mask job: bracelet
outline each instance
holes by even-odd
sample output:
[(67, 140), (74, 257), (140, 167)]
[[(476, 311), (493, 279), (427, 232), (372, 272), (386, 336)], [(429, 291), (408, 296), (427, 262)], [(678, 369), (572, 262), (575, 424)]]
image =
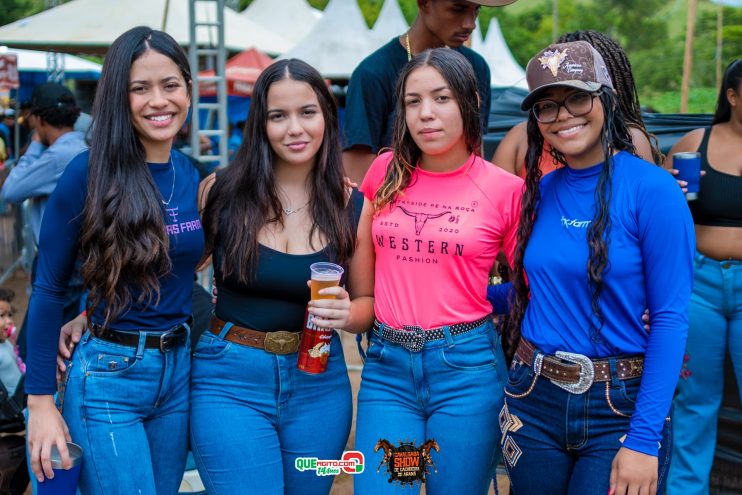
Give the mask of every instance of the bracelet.
[(491, 285), (499, 285), (503, 283), (503, 281), (501, 277), (496, 275), (492, 276), (488, 276), (488, 284)]

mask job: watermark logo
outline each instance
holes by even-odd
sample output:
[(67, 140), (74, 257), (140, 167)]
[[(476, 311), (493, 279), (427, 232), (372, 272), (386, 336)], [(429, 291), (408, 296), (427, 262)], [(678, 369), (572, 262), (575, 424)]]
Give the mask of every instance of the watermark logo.
[(365, 460), (362, 452), (356, 451), (345, 451), (340, 460), (322, 460), (315, 457), (300, 457), (295, 459), (295, 468), (299, 471), (315, 471), (317, 476), (334, 476), (343, 472), (349, 474), (359, 474), (363, 472)]

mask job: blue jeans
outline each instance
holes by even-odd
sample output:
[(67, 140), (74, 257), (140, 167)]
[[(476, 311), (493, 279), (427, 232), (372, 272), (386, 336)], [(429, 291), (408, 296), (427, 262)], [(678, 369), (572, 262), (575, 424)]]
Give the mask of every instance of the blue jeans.
[(441, 450), (430, 454), (438, 472), (430, 468), (426, 480), (426, 494), (462, 494), (467, 495), (486, 494), (499, 459), (497, 414), (502, 403), (502, 389), (507, 370), (499, 340), (492, 323), (489, 321), (473, 330), (453, 337), (445, 328), (446, 338), (426, 343), (422, 351), (416, 353), (372, 335), (363, 371), (358, 400), (355, 448), (364, 454), (366, 461), (365, 471), (354, 478), (355, 495), (394, 493), (419, 493), (419, 483), (410, 488), (390, 482), (386, 467), (381, 465), (383, 451), (373, 451), (378, 441), (384, 439), (397, 446), (400, 441), (414, 442), (416, 447), (428, 440), (435, 440)]
[(333, 476), (319, 476), (312, 470), (300, 472), (295, 467), (296, 457), (315, 457), (326, 460), (340, 459), (349, 435), (352, 417), (352, 403), (351, 390), (340, 339), (336, 333), (333, 337), (327, 370), (320, 374), (309, 374), (297, 369), (297, 353), (278, 355), (259, 349), (232, 343), (206, 331), (201, 337), (194, 352), (191, 391), (191, 446), (201, 478), (210, 495), (277, 494), (328, 494), (333, 481)]
[[(558, 494), (603, 495), (608, 493), (612, 461), (620, 448), (623, 437), (627, 434), (642, 377), (619, 381), (613, 365), (612, 382), (596, 382), (583, 394), (574, 394), (559, 388), (547, 378), (540, 376), (536, 377), (531, 368), (516, 357), (512, 363), (505, 391), (505, 403), (500, 414), (501, 442), (503, 454), (514, 494)], [(669, 417), (664, 424), (658, 455), (658, 475), (657, 494), (663, 493), (672, 445), (672, 430)]]
[(108, 342), (91, 337), (90, 332), (86, 332), (74, 352), (64, 395), (63, 414), (73, 441), (83, 448), (83, 461), (79, 489), (82, 495), (101, 494), (150, 494), (167, 495), (176, 494), (183, 474), (187, 452), (188, 412), (188, 392), (190, 364), (189, 346), (188, 342), (164, 353), (157, 349), (145, 349), (142, 337), (137, 348)]
[(742, 261), (716, 261), (696, 252), (693, 291), (689, 307), (689, 329), (687, 345), (687, 360), (677, 388), (673, 415), (676, 437), (668, 484), (668, 494), (709, 494), (709, 478), (716, 446), (718, 414), (722, 399), (725, 355), (729, 351), (734, 367), (740, 394), (742, 398)]

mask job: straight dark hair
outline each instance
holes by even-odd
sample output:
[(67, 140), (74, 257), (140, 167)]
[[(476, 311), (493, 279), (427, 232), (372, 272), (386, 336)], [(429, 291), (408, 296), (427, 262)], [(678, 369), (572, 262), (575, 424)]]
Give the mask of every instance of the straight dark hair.
[[(604, 316), (599, 303), (603, 285), (603, 275), (609, 268), (608, 257), (611, 224), (610, 213), (612, 190), (612, 179), (614, 163), (613, 152), (624, 150), (636, 155), (630, 132), (615, 95), (610, 89), (603, 89), (599, 95), (604, 111), (604, 122), (600, 136), (605, 162), (601, 170), (594, 194), (595, 204), (594, 215), (587, 232), (587, 238), (589, 249), (587, 272), (591, 294), (591, 307), (594, 318), (591, 324), (591, 338), (595, 343), (600, 341), (600, 332), (604, 322)], [(537, 216), (536, 208), (540, 199), (540, 181), (542, 174), (539, 167), (539, 162), (544, 141), (533, 112), (529, 112), (527, 127), (528, 147), (526, 158), (526, 180), (518, 231), (518, 238), (515, 256), (513, 284), (515, 292), (515, 299), (511, 307), (510, 319), (505, 338), (506, 353), (512, 357), (519, 342), (521, 334), (521, 326), (530, 297), (530, 292), (526, 280), (523, 259)], [(554, 148), (550, 147), (554, 160), (566, 166), (565, 156)]]
[(742, 59), (736, 59), (729, 64), (726, 69), (723, 78), (719, 94), (716, 108), (712, 123), (714, 125), (730, 121), (731, 117), (731, 105), (728, 100), (727, 93), (729, 89), (739, 94), (742, 89)]
[(147, 165), (145, 150), (133, 126), (129, 100), (129, 83), (132, 64), (150, 49), (170, 58), (178, 67), (190, 91), (191, 75), (187, 57), (175, 40), (166, 33), (146, 27), (136, 27), (124, 33), (115, 40), (105, 58), (92, 109), (94, 121), (91, 131), (88, 186), (88, 196), (84, 208), (80, 242), (83, 259), (82, 275), (90, 292), (88, 307), (92, 312), (101, 303), (105, 303), (105, 324), (110, 323), (133, 302), (149, 304), (159, 302), (160, 292), (158, 277), (168, 272), (171, 266), (168, 250), (169, 244), (164, 225), (164, 213), (160, 194)]
[(470, 62), (457, 51), (446, 48), (436, 48), (427, 50), (415, 56), (406, 66), (398, 78), (396, 90), (397, 101), (392, 143), (393, 158), (386, 172), (385, 178), (376, 193), (374, 205), (377, 212), (386, 205), (394, 202), (398, 194), (406, 189), (410, 184), (413, 172), (422, 156), (422, 152), (412, 137), (407, 126), (405, 111), (405, 91), (407, 80), (413, 71), (430, 66), (439, 72), (448, 85), (459, 108), (463, 124), (464, 138), (468, 151), (480, 157), (482, 136), (476, 76)]
[(233, 162), (224, 170), (220, 172), (209, 194), (203, 214), (207, 256), (213, 253), (216, 246), (221, 246), (221, 262), (219, 266), (223, 276), (234, 276), (243, 284), (253, 279), (259, 256), (258, 233), (264, 225), (272, 223), (283, 224), (283, 209), (279, 196), (273, 168), (275, 153), (270, 144), (266, 129), (268, 121), (268, 92), (272, 84), (285, 80), (292, 80), (308, 84), (316, 94), (325, 123), (322, 143), (316, 156), (316, 162), (309, 177), (310, 195), (309, 208), (313, 221), (309, 236), (311, 241), (317, 231), (324, 235), (332, 257), (341, 264), (350, 259), (355, 246), (355, 237), (346, 208), (347, 193), (343, 183), (343, 174), (336, 102), (320, 74), (313, 67), (298, 59), (278, 60), (264, 70), (257, 80), (254, 88), (248, 117), (244, 130), (244, 140), (236, 152)]

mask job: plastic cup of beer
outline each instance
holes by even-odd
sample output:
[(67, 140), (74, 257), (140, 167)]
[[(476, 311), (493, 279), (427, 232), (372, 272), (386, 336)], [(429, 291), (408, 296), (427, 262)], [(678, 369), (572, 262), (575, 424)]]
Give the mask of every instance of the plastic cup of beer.
[(319, 292), (322, 289), (339, 285), (342, 275), (344, 271), (342, 267), (336, 264), (325, 262), (314, 263), (310, 266), (311, 274), (311, 300), (324, 299), (333, 299), (337, 296), (331, 295), (320, 295)]
[(62, 461), (61, 456), (56, 446), (52, 446), (51, 451), (51, 461), (54, 474), (54, 478), (38, 483), (36, 493), (39, 495), (75, 495), (77, 492), (77, 487), (81, 468), (82, 458), (82, 448), (76, 444), (67, 442), (69, 456), (72, 462), (72, 468), (65, 470), (62, 466)]

